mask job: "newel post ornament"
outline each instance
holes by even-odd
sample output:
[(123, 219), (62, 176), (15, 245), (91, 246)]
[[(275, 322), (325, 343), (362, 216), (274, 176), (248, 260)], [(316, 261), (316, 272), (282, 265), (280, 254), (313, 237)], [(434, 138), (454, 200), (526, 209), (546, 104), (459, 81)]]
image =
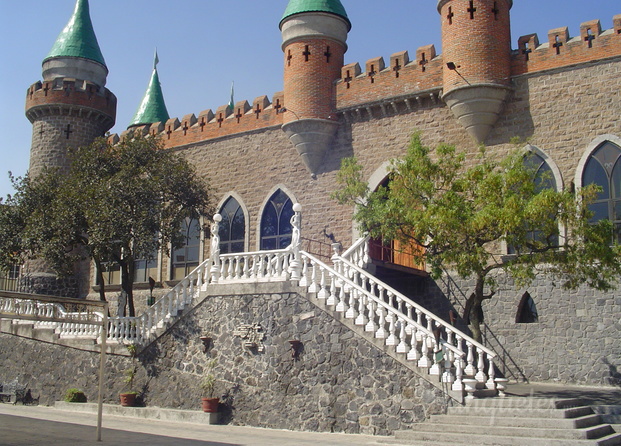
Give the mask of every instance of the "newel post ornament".
[(292, 281), (298, 281), (301, 279), (302, 265), (300, 250), (301, 250), (301, 214), (302, 206), (298, 203), (294, 203), (293, 208), (294, 214), (290, 220), (292, 227), (292, 236), (290, 248), (292, 252), (292, 259), (290, 263), (288, 271)]
[(220, 249), (219, 224), (223, 217), (219, 214), (215, 214), (213, 218), (213, 222), (211, 226), (211, 248), (210, 253), (212, 262), (211, 271), (210, 269), (212, 283), (217, 284), (220, 276), (221, 263), (220, 258)]

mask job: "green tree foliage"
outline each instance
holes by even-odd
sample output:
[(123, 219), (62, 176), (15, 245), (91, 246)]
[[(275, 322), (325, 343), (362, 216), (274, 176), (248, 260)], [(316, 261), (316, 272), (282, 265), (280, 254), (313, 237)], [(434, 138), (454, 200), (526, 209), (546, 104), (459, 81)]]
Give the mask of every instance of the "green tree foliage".
[[(438, 278), (445, 269), (453, 269), (463, 278), (475, 278), (475, 288), (470, 299), (468, 319), (475, 339), (481, 340), (482, 303), (493, 296), (497, 289), (492, 271), (501, 269), (509, 273), (518, 285), (527, 285), (539, 273), (550, 274), (565, 287), (574, 288), (584, 283), (601, 290), (613, 288), (621, 269), (619, 246), (611, 245), (612, 225), (606, 219), (591, 225), (588, 205), (596, 198), (597, 188), (593, 186), (582, 188), (577, 195), (572, 192), (537, 188), (534, 182), (534, 172), (524, 161), (525, 153), (517, 151), (500, 160), (491, 159), (483, 149), (478, 158), (468, 160), (452, 146), (442, 144), (433, 151), (422, 144), (419, 135), (414, 134), (405, 157), (391, 162), (388, 186), (370, 192), (362, 176), (362, 168), (355, 158), (344, 159), (337, 177), (340, 188), (332, 196), (342, 204), (356, 204), (355, 218), (361, 230), (375, 238), (400, 241), (405, 244), (414, 242), (425, 248), (416, 252), (427, 264), (433, 278)], [(501, 255), (502, 241), (514, 248), (515, 255)]]
[[(133, 299), (134, 265), (136, 259), (152, 259), (162, 246), (179, 246), (183, 240), (179, 230), (181, 223), (188, 214), (203, 215), (210, 213), (211, 190), (205, 180), (199, 178), (188, 162), (171, 151), (163, 150), (161, 140), (153, 138), (133, 137), (112, 145), (102, 138), (85, 147), (78, 148), (70, 153), (70, 165), (68, 169), (49, 169), (35, 178), (27, 177), (13, 180), (16, 193), (8, 198), (0, 208), (0, 267), (5, 267), (19, 259), (43, 258), (60, 275), (72, 274), (76, 261), (92, 258), (99, 272), (99, 284), (103, 283), (102, 266), (108, 261), (120, 265), (122, 288), (127, 294), (127, 301), (130, 317), (135, 314)], [(101, 286), (101, 299), (105, 297)]]

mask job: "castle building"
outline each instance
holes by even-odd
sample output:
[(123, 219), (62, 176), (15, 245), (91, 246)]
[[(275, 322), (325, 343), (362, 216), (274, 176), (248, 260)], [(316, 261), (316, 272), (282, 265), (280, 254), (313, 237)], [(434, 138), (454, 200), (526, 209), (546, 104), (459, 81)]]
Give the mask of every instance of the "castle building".
[[(284, 88), (271, 97), (263, 96), (180, 117), (168, 117), (156, 67), (142, 102), (126, 133), (108, 136), (112, 142), (133, 133), (161, 136), (167, 149), (178, 151), (195, 166), (199, 174), (210, 178), (217, 191), (217, 209), (221, 217), (221, 254), (286, 248), (291, 242), (294, 203), (302, 204), (304, 249), (330, 259), (332, 241), (349, 249), (361, 236), (352, 225), (352, 209), (330, 200), (342, 158), (356, 155), (371, 189), (385, 181), (389, 160), (404, 155), (412, 132), (419, 131), (424, 144), (432, 147), (445, 141), (473, 155), (483, 143), (489, 152), (501, 156), (513, 149), (515, 136), (528, 145), (558, 190), (596, 183), (604, 189), (595, 207), (597, 218), (608, 218), (621, 228), (621, 187), (618, 180), (621, 174), (621, 15), (614, 16), (612, 29), (603, 30), (598, 19), (580, 24), (580, 36), (570, 36), (567, 27), (554, 29), (541, 39), (535, 34), (520, 37), (515, 49), (510, 40), (511, 0), (438, 0), (437, 8), (442, 34), (442, 55), (432, 45), (421, 47), (412, 55), (405, 51), (344, 66), (348, 33), (353, 25), (341, 0), (291, 0), (278, 24), (282, 33)], [(621, 384), (621, 328), (618, 321), (621, 304), (620, 292), (602, 293), (584, 287), (570, 292), (558, 288), (543, 276), (526, 289), (517, 289), (501, 277), (502, 290), (486, 305), (485, 342), (502, 360), (498, 367), (508, 378), (590, 384)], [(25, 112), (34, 126), (30, 169), (33, 174), (46, 165), (65, 166), (66, 147), (85, 144), (109, 130), (115, 122), (115, 96), (105, 88), (108, 71), (90, 23), (87, 0), (78, 0), (74, 15), (43, 64), (43, 79), (29, 87)], [(473, 284), (450, 273), (437, 283), (427, 277), (423, 267), (393, 249), (370, 249), (371, 263), (388, 278), (401, 273), (410, 284), (403, 293), (446, 320), (449, 307), (460, 313)], [(210, 255), (201, 222), (188, 218), (183, 229), (188, 235), (185, 246), (137, 266), (138, 281), (146, 283), (151, 276), (165, 288), (182, 279)], [(81, 298), (98, 287), (91, 274), (81, 271)], [(113, 270), (106, 272), (106, 286), (113, 290), (118, 277)]]

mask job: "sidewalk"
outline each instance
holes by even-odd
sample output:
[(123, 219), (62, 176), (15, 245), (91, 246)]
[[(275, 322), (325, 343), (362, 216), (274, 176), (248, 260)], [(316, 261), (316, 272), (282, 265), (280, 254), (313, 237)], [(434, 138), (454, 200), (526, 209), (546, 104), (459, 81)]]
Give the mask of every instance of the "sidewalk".
[(102, 442), (96, 442), (96, 414), (64, 411), (44, 406), (29, 406), (0, 404), (0, 443), (4, 446), (47, 445), (79, 446), (109, 444), (165, 446), (175, 445), (192, 446), (199, 445), (222, 446), (351, 446), (398, 444), (393, 437), (302, 432), (223, 425), (209, 425), (144, 419), (121, 416), (104, 415), (103, 419)]

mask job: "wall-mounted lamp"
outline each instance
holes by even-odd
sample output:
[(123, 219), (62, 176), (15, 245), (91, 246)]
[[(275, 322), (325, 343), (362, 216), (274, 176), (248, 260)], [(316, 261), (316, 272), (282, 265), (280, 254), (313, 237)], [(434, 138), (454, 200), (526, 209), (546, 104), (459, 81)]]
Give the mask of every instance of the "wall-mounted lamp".
[(200, 339), (203, 345), (203, 352), (206, 354), (211, 347), (213, 342), (213, 340), (211, 337), (207, 336), (201, 336)]
[(454, 71), (469, 85), (471, 85), (457, 69), (461, 67), (453, 62), (447, 62), (447, 64), (446, 65), (449, 70)]
[(289, 342), (291, 347), (290, 346), (292, 358), (295, 360), (298, 360), (302, 349), (302, 342), (298, 340), (291, 340), (287, 342)]
[(277, 112), (278, 113), (282, 113), (289, 112), (293, 113), (297, 120), (300, 120), (300, 118), (298, 114), (292, 110), (289, 109), (285, 107), (281, 107)]

